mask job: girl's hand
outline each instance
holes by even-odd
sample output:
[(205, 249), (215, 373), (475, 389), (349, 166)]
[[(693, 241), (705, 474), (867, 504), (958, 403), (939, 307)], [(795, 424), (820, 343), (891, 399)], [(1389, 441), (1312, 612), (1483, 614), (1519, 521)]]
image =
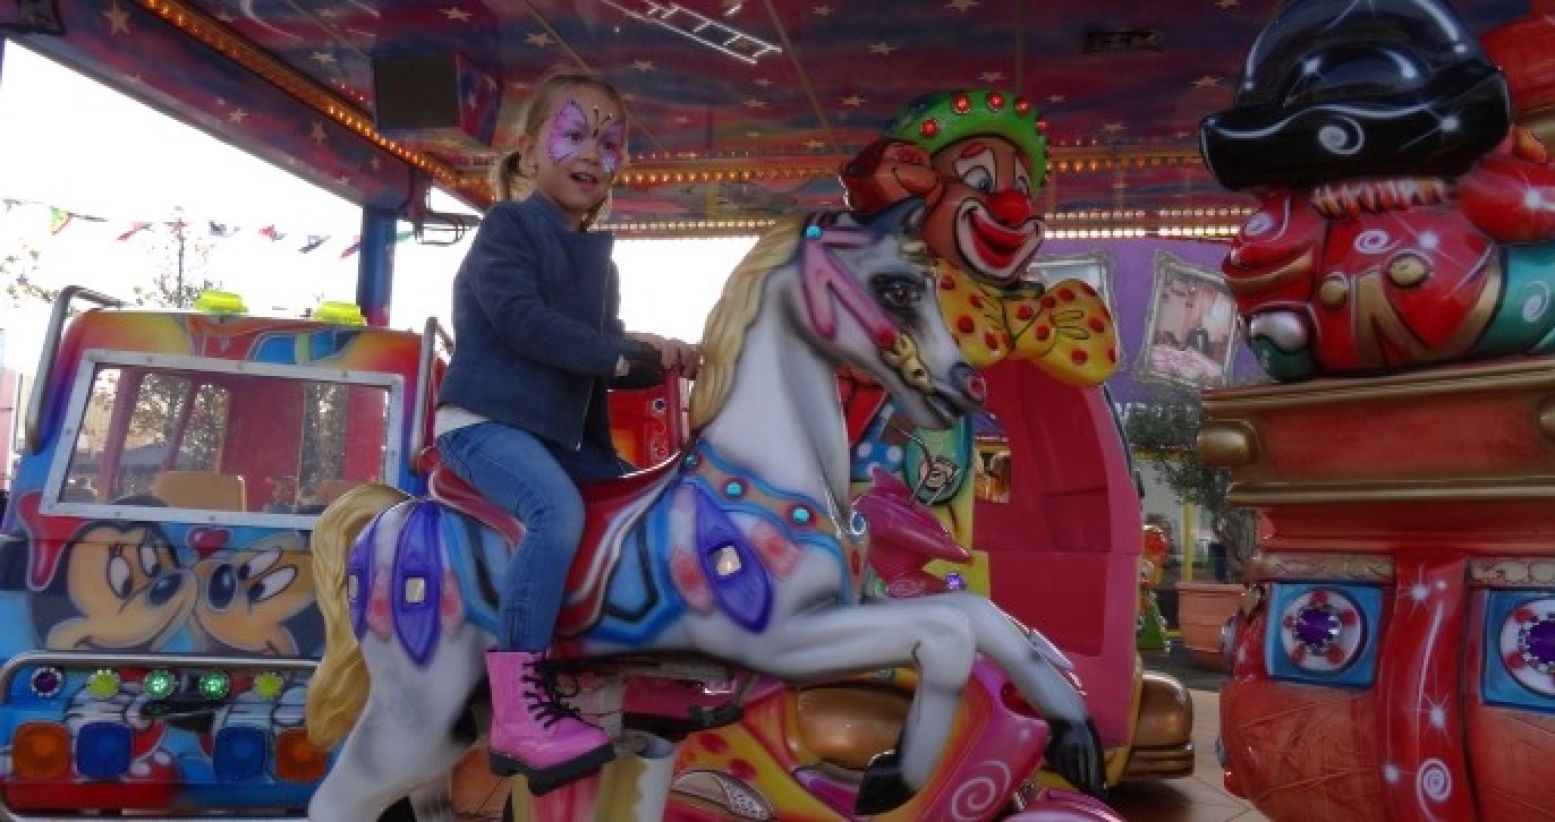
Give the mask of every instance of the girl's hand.
[(646, 332), (629, 332), (627, 337), (652, 346), (660, 352), (662, 365), (666, 370), (675, 369), (688, 379), (695, 379), (701, 365), (701, 353), (698, 347), (676, 339), (668, 339)]

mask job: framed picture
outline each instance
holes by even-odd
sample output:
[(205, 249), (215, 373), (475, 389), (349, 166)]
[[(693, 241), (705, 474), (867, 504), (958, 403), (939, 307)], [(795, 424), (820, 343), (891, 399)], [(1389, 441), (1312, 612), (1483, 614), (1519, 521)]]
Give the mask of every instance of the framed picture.
[(1155, 279), (1146, 319), (1143, 347), (1136, 362), (1136, 375), (1143, 380), (1173, 383), (1195, 388), (1224, 386), (1229, 382), (1238, 327), (1236, 305), (1218, 272), (1188, 263), (1165, 251), (1157, 251), (1154, 260)]
[(1091, 286), (1099, 293), (1115, 321), (1118, 316), (1111, 283), (1114, 262), (1111, 252), (1099, 249), (1083, 253), (1064, 255), (1042, 256), (1033, 261), (1028, 268), (1025, 279), (1049, 287), (1061, 281), (1071, 279), (1083, 281)]

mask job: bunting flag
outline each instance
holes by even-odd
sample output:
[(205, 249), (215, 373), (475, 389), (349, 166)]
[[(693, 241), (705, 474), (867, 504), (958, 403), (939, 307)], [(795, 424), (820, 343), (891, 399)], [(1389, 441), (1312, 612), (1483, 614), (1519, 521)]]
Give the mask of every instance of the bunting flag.
[(131, 228), (127, 231), (121, 234), (116, 238), (118, 242), (125, 242), (135, 235), (150, 228), (153, 223), (145, 222), (137, 222), (132, 224)]
[[(344, 245), (339, 254), (341, 260), (361, 252), (360, 237), (297, 231), (283, 230), (273, 223), (258, 229), (248, 229), (272, 243), (284, 241), (290, 234), (305, 239), (296, 248), (297, 253), (305, 254), (312, 253), (329, 244), (331, 240), (340, 237)], [(105, 223), (113, 222), (106, 218), (82, 213), (32, 200), (0, 197), (0, 215), (9, 215), (19, 207), (36, 207), (47, 210), (50, 236), (58, 235), (78, 222)], [(145, 231), (164, 231), (187, 237), (189, 232), (199, 230), (200, 220), (187, 221), (180, 215), (172, 219), (155, 221), (134, 221), (115, 237), (118, 242), (127, 242)], [(207, 236), (217, 239), (229, 239), (243, 231), (243, 227), (216, 220), (204, 220)], [(410, 230), (396, 231), (393, 240), (396, 244), (414, 239), (415, 233)], [(182, 215), (181, 209), (174, 214)]]
[(74, 215), (71, 213), (58, 208), (50, 208), (51, 216), (50, 235), (56, 235), (68, 225)]

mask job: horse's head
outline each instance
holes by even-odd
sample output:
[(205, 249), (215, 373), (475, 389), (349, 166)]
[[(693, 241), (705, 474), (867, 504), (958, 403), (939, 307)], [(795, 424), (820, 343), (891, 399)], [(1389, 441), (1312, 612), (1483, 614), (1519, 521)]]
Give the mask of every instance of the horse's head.
[(799, 285), (788, 296), (793, 299), (792, 312), (804, 338), (838, 364), (871, 375), (893, 395), (901, 411), (920, 427), (940, 429), (950, 426), (960, 415), (977, 410), (986, 399), (983, 379), (963, 359), (945, 324), (936, 299), (936, 283), (928, 251), (917, 235), (925, 210), (918, 200), (908, 200), (874, 214), (822, 213), (808, 219), (797, 258)]

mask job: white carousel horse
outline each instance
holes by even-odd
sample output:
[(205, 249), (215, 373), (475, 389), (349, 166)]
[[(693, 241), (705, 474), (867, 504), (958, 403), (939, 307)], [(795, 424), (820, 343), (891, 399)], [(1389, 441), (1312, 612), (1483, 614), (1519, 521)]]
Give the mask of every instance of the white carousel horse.
[[(811, 682), (900, 666), (915, 667), (920, 678), (897, 749), (872, 762), (859, 789), (859, 810), (876, 814), (900, 804), (926, 783), (950, 737), (957, 701), (979, 651), (994, 661), (1053, 728), (1048, 762), (1079, 787), (1100, 791), (1100, 751), (1084, 703), (1056, 650), (1015, 624), (984, 598), (965, 593), (861, 603), (866, 528), (849, 503), (849, 449), (834, 376), (842, 365), (873, 375), (919, 426), (942, 429), (983, 402), (982, 382), (961, 357), (941, 319), (926, 251), (914, 237), (922, 209), (913, 201), (869, 219), (843, 214), (782, 222), (766, 234), (732, 275), (706, 326), (704, 367), (693, 396), (694, 443), (676, 465), (594, 507), (558, 626), (568, 656), (592, 661), (626, 653), (695, 653), (792, 682)], [(308, 693), (308, 723), (315, 740), (330, 746), (349, 728), (344, 746), (309, 807), (318, 822), (373, 820), (399, 798), (409, 796), (420, 820), (450, 820), (448, 774), (476, 736), (469, 708), (480, 699), (494, 624), (476, 560), (486, 556), (490, 578), (500, 578), (506, 540), (430, 500), (409, 500), (391, 489), (371, 485), (338, 500), (322, 516), (313, 543), (320, 604), (327, 622), (327, 651)]]

